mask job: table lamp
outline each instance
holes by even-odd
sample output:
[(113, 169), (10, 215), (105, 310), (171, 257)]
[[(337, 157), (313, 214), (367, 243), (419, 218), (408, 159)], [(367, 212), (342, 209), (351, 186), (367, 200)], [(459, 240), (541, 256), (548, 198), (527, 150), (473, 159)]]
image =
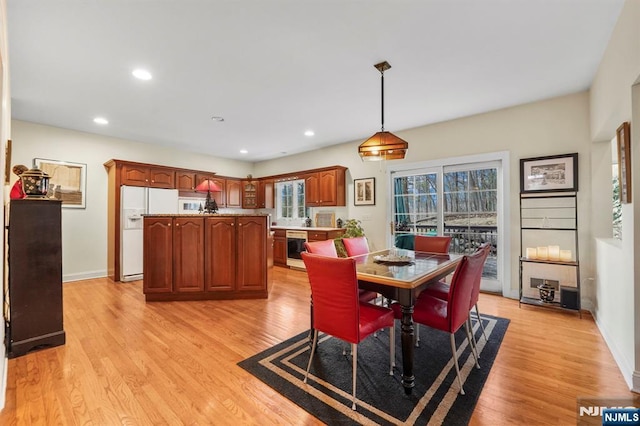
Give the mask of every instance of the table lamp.
[(218, 209), (217, 205), (216, 200), (211, 198), (211, 192), (221, 192), (222, 190), (218, 184), (214, 181), (209, 179), (205, 179), (195, 188), (196, 192), (206, 192), (207, 194), (204, 209), (204, 213), (217, 213)]

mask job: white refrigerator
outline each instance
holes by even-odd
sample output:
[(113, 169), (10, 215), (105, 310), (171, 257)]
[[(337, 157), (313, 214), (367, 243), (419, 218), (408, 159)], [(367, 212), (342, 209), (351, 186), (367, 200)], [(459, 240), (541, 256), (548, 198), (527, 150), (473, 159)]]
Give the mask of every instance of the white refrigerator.
[(120, 280), (124, 282), (142, 279), (143, 269), (143, 214), (178, 214), (178, 190), (127, 186), (121, 186), (121, 218), (120, 263), (121, 267)]

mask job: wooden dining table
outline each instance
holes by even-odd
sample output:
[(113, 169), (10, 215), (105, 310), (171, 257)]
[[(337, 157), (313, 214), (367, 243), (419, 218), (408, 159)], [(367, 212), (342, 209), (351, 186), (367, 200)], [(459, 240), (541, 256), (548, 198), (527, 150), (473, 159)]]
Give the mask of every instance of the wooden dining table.
[(415, 384), (415, 378), (413, 370), (414, 358), (414, 328), (412, 316), (415, 302), (420, 292), (430, 284), (442, 279), (453, 272), (464, 255), (450, 254), (445, 255), (393, 248), (389, 250), (384, 250), (353, 257), (356, 262), (357, 276), (360, 288), (377, 292), (389, 299), (397, 301), (402, 306), (401, 331), (402, 357), (402, 383), (406, 394), (410, 394)]

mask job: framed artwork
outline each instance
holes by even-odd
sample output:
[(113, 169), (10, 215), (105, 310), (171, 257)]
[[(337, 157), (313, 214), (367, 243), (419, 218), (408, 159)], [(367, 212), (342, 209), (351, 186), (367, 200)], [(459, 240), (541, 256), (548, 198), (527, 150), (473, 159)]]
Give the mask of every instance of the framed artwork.
[(520, 160), (520, 193), (550, 192), (569, 191), (578, 191), (578, 153), (559, 155), (542, 157), (528, 158)]
[(623, 203), (631, 203), (631, 169), (630, 146), (630, 126), (628, 122), (624, 122), (616, 131), (618, 162), (618, 168), (620, 191), (620, 201)]
[(5, 185), (8, 185), (10, 183), (11, 173), (12, 168), (11, 165), (12, 143), (13, 142), (9, 139), (6, 143), (5, 148)]
[(375, 178), (371, 177), (373, 178), (354, 179), (354, 205), (375, 205)]
[(34, 167), (38, 168), (50, 176), (49, 187), (47, 197), (62, 200), (62, 208), (86, 208), (86, 164), (36, 158), (33, 159)]

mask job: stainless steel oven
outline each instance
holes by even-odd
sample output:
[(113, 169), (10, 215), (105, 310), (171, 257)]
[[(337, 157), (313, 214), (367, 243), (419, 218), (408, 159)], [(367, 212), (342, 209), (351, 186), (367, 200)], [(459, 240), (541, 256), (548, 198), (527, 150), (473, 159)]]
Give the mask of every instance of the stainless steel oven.
[(307, 231), (295, 230), (286, 230), (287, 252), (287, 265), (296, 268), (305, 269), (301, 256), (301, 252), (305, 251), (304, 244), (307, 240)]

